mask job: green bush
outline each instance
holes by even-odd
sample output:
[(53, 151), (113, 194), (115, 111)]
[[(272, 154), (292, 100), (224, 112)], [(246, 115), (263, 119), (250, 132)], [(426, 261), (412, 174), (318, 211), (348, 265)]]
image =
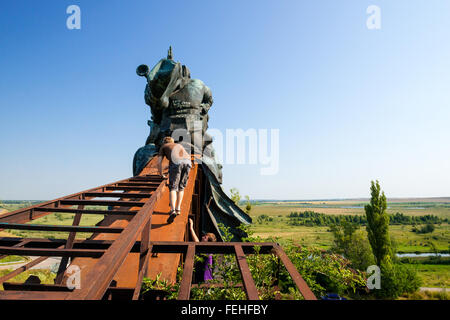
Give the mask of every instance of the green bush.
[(416, 232), (420, 233), (432, 233), (435, 229), (435, 228), (433, 224), (426, 224), (426, 225), (421, 228), (421, 229)]
[(356, 229), (358, 226), (346, 223), (345, 223), (343, 225), (330, 227), (334, 237), (334, 243), (331, 250), (334, 252), (342, 255), (350, 261), (352, 266), (357, 269), (363, 271), (367, 270), (367, 268), (375, 263), (370, 244), (362, 231)]
[(364, 272), (350, 268), (350, 261), (337, 254), (331, 254), (316, 248), (308, 248), (293, 245), (284, 247), (288, 256), (296, 267), (299, 272), (310, 288), (317, 297), (331, 292), (349, 296), (356, 294), (359, 290), (364, 290), (366, 286), (366, 277)]
[[(342, 295), (352, 296), (365, 287), (366, 283), (365, 274), (357, 270), (352, 269), (348, 260), (339, 255), (331, 254), (317, 248), (303, 248), (293, 244), (287, 244), (283, 249), (313, 292), (317, 297), (332, 292)], [(303, 299), (290, 275), (276, 255), (272, 254), (260, 254), (259, 247), (255, 247), (255, 253), (245, 256), (259, 295), (260, 299), (266, 300), (279, 299)], [(216, 287), (193, 287), (191, 291), (191, 300), (235, 300), (246, 299), (246, 294), (242, 287), (237, 286), (243, 281), (234, 254), (215, 254), (213, 258), (213, 270), (214, 280), (209, 281), (209, 283), (221, 285)], [(182, 270), (180, 266), (176, 284), (170, 284), (159, 277), (155, 279), (145, 279), (140, 293), (144, 294), (151, 290), (162, 290), (168, 292), (166, 298), (173, 299), (177, 297)], [(224, 239), (230, 241), (232, 236), (228, 228), (219, 224)], [(251, 231), (249, 237), (243, 240), (256, 242), (261, 239), (251, 237)], [(244, 231), (249, 230), (243, 227)], [(201, 258), (196, 256), (196, 260)]]
[(258, 224), (262, 224), (266, 222), (272, 222), (273, 220), (273, 218), (268, 216), (268, 215), (263, 214), (259, 216), (258, 215), (257, 222)]
[(417, 291), (422, 283), (420, 278), (419, 278), (416, 270), (412, 267), (399, 263), (394, 264), (384, 261), (381, 265), (380, 269), (381, 273), (381, 287), (379, 290), (375, 290), (375, 297), (383, 299), (395, 299), (404, 294), (411, 294)]

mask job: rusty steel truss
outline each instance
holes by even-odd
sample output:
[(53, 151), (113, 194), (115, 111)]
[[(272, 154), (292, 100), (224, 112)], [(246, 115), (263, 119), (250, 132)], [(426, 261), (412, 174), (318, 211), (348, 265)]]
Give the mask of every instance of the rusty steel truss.
[[(280, 246), (274, 243), (227, 242), (223, 243), (176, 241), (166, 241), (162, 238), (151, 240), (152, 218), (157, 202), (167, 190), (166, 180), (155, 174), (145, 174), (98, 187), (1, 215), (0, 220), (0, 230), (31, 230), (55, 232), (68, 232), (67, 239), (55, 239), (6, 237), (0, 238), (0, 259), (10, 255), (31, 256), (38, 257), (0, 278), (0, 283), (5, 290), (0, 290), (0, 299), (27, 300), (66, 300), (139, 299), (143, 279), (151, 268), (149, 261), (151, 256), (160, 253), (181, 255), (185, 258), (178, 299), (185, 300), (190, 298), (195, 255), (205, 253), (235, 254), (242, 277), (242, 286), (249, 300), (259, 300), (258, 292), (250, 272), (245, 255), (253, 253), (256, 246), (260, 247), (260, 253), (274, 253), (284, 265), (304, 298), (314, 300), (316, 298)], [(33, 276), (23, 283), (7, 282), (15, 277), (44, 261), (50, 257), (62, 257), (54, 284), (42, 284)], [(118, 270), (126, 264), (127, 258), (131, 254), (138, 254), (138, 262), (134, 269), (135, 285), (130, 287), (121, 287), (114, 284), (118, 274)], [(81, 288), (70, 289), (64, 282), (67, 278), (67, 269), (75, 259), (90, 258), (83, 272), (83, 280)], [(196, 185), (184, 196), (189, 198), (189, 216), (196, 220), (196, 229), (198, 230), (201, 211), (199, 207), (199, 190), (203, 190), (197, 184), (202, 181), (195, 168), (191, 183)], [(27, 223), (51, 213), (74, 214), (72, 225), (49, 225)], [(101, 214), (106, 217), (95, 226), (80, 226), (82, 215)], [(115, 216), (125, 219), (127, 223), (121, 227), (104, 224), (107, 217)], [(76, 239), (76, 233), (93, 233), (88, 239)], [(85, 206), (103, 206), (105, 210), (85, 209)], [(115, 234), (114, 238), (106, 239), (100, 238), (105, 234)], [(185, 233), (187, 228), (179, 231)]]

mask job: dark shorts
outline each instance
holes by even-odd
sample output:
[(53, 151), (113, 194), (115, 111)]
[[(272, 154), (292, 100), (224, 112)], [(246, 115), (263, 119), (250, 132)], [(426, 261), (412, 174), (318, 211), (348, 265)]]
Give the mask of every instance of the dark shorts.
[(179, 164), (171, 163), (170, 162), (169, 169), (169, 190), (172, 191), (183, 191), (187, 184), (188, 179), (190, 170), (192, 165), (191, 164), (190, 159), (188, 162), (184, 162)]

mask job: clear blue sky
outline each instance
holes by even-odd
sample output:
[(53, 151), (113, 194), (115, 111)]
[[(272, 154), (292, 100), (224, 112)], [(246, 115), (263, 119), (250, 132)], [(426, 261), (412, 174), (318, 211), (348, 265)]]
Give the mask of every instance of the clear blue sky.
[[(149, 131), (146, 122), (150, 114), (143, 98), (145, 81), (135, 75), (135, 67), (143, 62), (152, 66), (165, 55), (169, 45), (173, 45), (174, 59), (190, 67), (192, 77), (201, 79), (212, 89), (214, 100), (210, 113), (210, 127), (222, 130), (229, 128), (280, 129), (280, 169), (277, 175), (261, 177), (258, 165), (224, 165), (224, 186), (226, 193), (232, 186), (254, 199), (308, 199), (369, 197), (370, 180), (378, 178), (388, 197), (425, 196), (450, 196), (450, 2), (446, 0), (394, 1), (369, 0), (325, 1), (72, 1), (9, 1), (0, 2), (0, 199), (50, 199), (132, 176), (132, 154), (144, 144)], [(71, 3), (81, 7), (81, 30), (70, 30), (66, 28), (67, 8)], [(381, 10), (381, 30), (369, 30), (366, 26), (368, 5), (378, 5)]]

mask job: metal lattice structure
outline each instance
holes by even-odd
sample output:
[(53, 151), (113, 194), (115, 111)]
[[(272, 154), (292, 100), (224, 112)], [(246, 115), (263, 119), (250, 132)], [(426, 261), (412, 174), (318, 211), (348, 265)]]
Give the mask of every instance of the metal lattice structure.
[[(4, 237), (0, 239), (0, 258), (10, 255), (33, 256), (37, 258), (1, 277), (0, 282), (5, 290), (0, 290), (0, 299), (28, 300), (32, 299), (69, 300), (139, 299), (143, 278), (161, 270), (173, 279), (173, 272), (183, 260), (184, 268), (178, 299), (190, 299), (194, 261), (194, 255), (205, 253), (220, 253), (235, 254), (242, 277), (242, 285), (249, 300), (260, 299), (246, 260), (246, 255), (254, 252), (255, 245), (260, 248), (260, 253), (274, 253), (284, 265), (305, 299), (316, 299), (292, 263), (279, 245), (272, 243), (233, 243), (188, 242), (187, 219), (193, 217), (198, 232), (201, 210), (199, 206), (201, 195), (202, 174), (197, 165), (192, 168), (185, 194), (181, 216), (175, 224), (152, 223), (154, 214), (160, 219), (168, 217), (168, 210), (166, 181), (154, 173), (155, 163), (150, 163), (147, 170), (140, 175), (4, 214), (0, 216), (0, 229), (31, 230), (54, 232), (69, 232), (66, 239)], [(62, 257), (54, 284), (41, 284), (39, 280), (31, 276), (23, 283), (11, 282), (11, 279), (44, 261), (50, 257)], [(72, 225), (56, 225), (34, 224), (29, 222), (52, 213), (74, 214)], [(80, 265), (83, 273), (80, 289), (70, 289), (66, 284), (68, 277), (68, 268), (72, 265)], [(104, 219), (95, 226), (80, 226), (83, 215), (104, 214)], [(81, 232), (93, 234), (86, 239), (77, 239), (76, 234)], [(85, 208), (88, 206), (103, 206), (105, 210)], [(166, 228), (163, 233), (160, 228)], [(159, 252), (162, 257), (157, 258)]]

